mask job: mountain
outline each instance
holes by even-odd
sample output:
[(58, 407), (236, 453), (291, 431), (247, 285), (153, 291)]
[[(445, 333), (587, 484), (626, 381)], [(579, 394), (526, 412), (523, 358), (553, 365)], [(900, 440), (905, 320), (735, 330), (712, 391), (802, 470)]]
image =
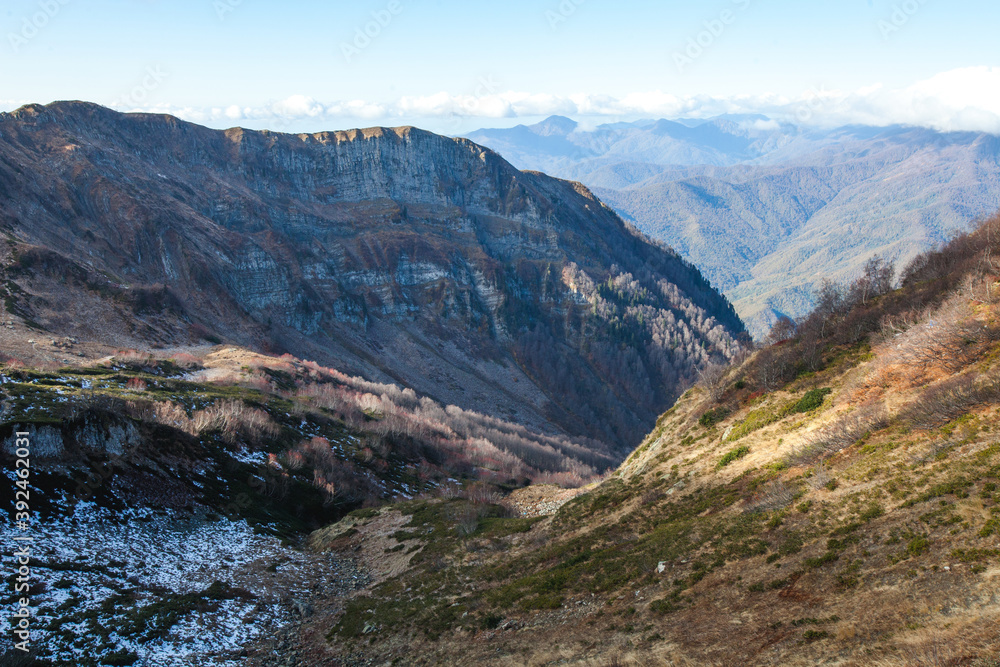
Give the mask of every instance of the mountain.
[[(845, 288), (829, 292), (809, 317), (744, 360), (706, 378), (659, 418), (655, 428), (612, 477), (575, 495), (533, 486), (500, 501), (518, 516), (504, 519), (484, 503), (473, 521), (461, 501), (411, 502), (383, 508), (371, 516), (355, 515), (311, 535), (310, 546), (323, 553), (344, 554), (375, 541), (375, 553), (403, 548), (416, 554), (401, 572), (376, 583), (333, 613), (300, 623), (296, 645), (316, 663), (351, 659), (380, 665), (402, 660), (417, 664), (722, 665), (995, 665), (1000, 651), (998, 581), (1000, 574), (1000, 455), (996, 419), (1000, 405), (1000, 216), (912, 263), (897, 290), (873, 270)], [(389, 540), (382, 526), (399, 521), (404, 528)]]
[(556, 115), (532, 126), (520, 125), (513, 128), (476, 130), (468, 135), (469, 139), (492, 148), (522, 168), (535, 169), (554, 174), (578, 173), (583, 176), (601, 168), (628, 163), (647, 165), (704, 165), (727, 166), (765, 155), (776, 146), (787, 142), (789, 129), (758, 115), (730, 115), (704, 121), (683, 120), (673, 121), (664, 119), (602, 125), (592, 130), (582, 130), (574, 120)]
[(905, 263), (924, 250), (946, 241), (952, 232), (1000, 206), (1000, 137), (978, 133), (944, 133), (922, 128), (849, 126), (828, 130), (804, 129), (758, 116), (729, 116), (701, 121), (648, 121), (599, 127), (590, 133), (576, 129), (560, 136), (560, 141), (585, 153), (553, 152), (546, 143), (526, 141), (534, 134), (533, 127), (478, 131), (468, 136), (511, 157), (514, 164), (580, 180), (643, 232), (670, 245), (703, 271), (712, 283), (729, 297), (757, 339), (763, 337), (778, 315), (803, 316), (812, 308), (814, 287), (824, 278), (851, 280), (876, 253)]
[(204, 339), (242, 344), (262, 351), (289, 352), (374, 381), (396, 383), (440, 402), (519, 422), (539, 431), (595, 438), (621, 455), (707, 365), (732, 357), (744, 326), (731, 307), (688, 262), (637, 233), (581, 185), (518, 170), (491, 151), (464, 139), (450, 139), (412, 128), (386, 128), (294, 135), (236, 129), (215, 131), (163, 115), (119, 114), (89, 103), (63, 102), (28, 106), (0, 117), (0, 225), (8, 239), (8, 309), (26, 322), (51, 333), (122, 346), (187, 345)]
[[(871, 262), (847, 285), (826, 285), (815, 309), (796, 323), (785, 321), (752, 354), (743, 350), (728, 366), (710, 365), (625, 458), (614, 445), (542, 432), (289, 355), (263, 354), (233, 344), (193, 344), (193, 337), (260, 338), (259, 346), (324, 340), (288, 324), (267, 328), (212, 269), (212, 255), (247, 241), (243, 228), (266, 225), (271, 237), (291, 246), (295, 238), (278, 215), (292, 200), (296, 178), (334, 175), (340, 189), (395, 185), (420, 155), (423, 175), (439, 183), (446, 163), (508, 174), (535, 207), (556, 196), (570, 207), (564, 218), (586, 230), (605, 223), (620, 236), (594, 243), (620, 259), (644, 251), (648, 269), (659, 259), (690, 269), (601, 209), (582, 187), (514, 170), (482, 148), (408, 129), (359, 132), (314, 149), (309, 136), (253, 135), (267, 150), (238, 145), (227, 135), (157, 116), (120, 116), (91, 105), (22, 108), (20, 117), (0, 119), (3, 219), (9, 227), (0, 248), (7, 311), (0, 332), (0, 461), (9, 513), (24, 512), (0, 530), (4, 544), (30, 544), (28, 590), (8, 591), (0, 601), (28, 620), (33, 655), (24, 660), (16, 632), (0, 636), (0, 663), (300, 666), (334, 664), (656, 664), (813, 665), (826, 663), (992, 667), (999, 652), (997, 578), (1000, 576), (1000, 215), (917, 257), (894, 284), (886, 262)], [(614, 306), (648, 324), (655, 301), (645, 277), (610, 277), (591, 286), (583, 264), (565, 264), (563, 285), (589, 296), (588, 308), (561, 315), (589, 322), (591, 334), (605, 321), (621, 351), (643, 330), (613, 318)], [(216, 203), (289, 200), (239, 222), (211, 223), (176, 202), (204, 205), (195, 187), (235, 194)], [(154, 270), (142, 238), (159, 230), (199, 233), (203, 248), (164, 244), (171, 283), (142, 283)], [(384, 224), (377, 215), (325, 223), (345, 237)], [(149, 339), (163, 348), (107, 354), (108, 341)], [(311, 162), (328, 150), (355, 167), (317, 169)], [(386, 159), (397, 165), (395, 177), (357, 179)], [(134, 256), (109, 231), (142, 231)], [(89, 326), (90, 339), (54, 338), (54, 331)], [(462, 186), (488, 192), (498, 181), (479, 174)], [(174, 178), (178, 189), (164, 194), (147, 183)], [(439, 335), (460, 323), (435, 311)], [(280, 179), (269, 160), (303, 169)], [(523, 211), (490, 227), (535, 221)], [(317, 243), (331, 243), (319, 223), (309, 227)], [(78, 241), (79, 252), (60, 254), (59, 243)], [(367, 317), (399, 326), (384, 309)], [(184, 282), (193, 264), (199, 287)]]

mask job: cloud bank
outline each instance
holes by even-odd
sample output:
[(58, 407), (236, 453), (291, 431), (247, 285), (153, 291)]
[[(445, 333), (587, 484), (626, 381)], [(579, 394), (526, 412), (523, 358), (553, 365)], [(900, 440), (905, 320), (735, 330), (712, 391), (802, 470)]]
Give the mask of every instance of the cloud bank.
[(601, 121), (647, 118), (708, 117), (729, 113), (754, 113), (801, 125), (832, 126), (851, 124), (877, 125), (906, 124), (946, 131), (973, 131), (1000, 134), (1000, 67), (982, 66), (947, 71), (904, 88), (891, 89), (879, 84), (853, 91), (829, 90), (821, 86), (794, 97), (766, 94), (723, 96), (679, 96), (661, 91), (638, 92), (620, 97), (599, 94), (557, 95), (498, 90), (497, 86), (484, 79), (475, 91), (457, 95), (443, 92), (431, 95), (403, 97), (391, 102), (360, 100), (322, 101), (302, 94), (264, 105), (202, 108), (159, 105), (132, 108), (118, 103), (118, 110), (170, 113), (191, 121), (213, 125), (257, 125), (279, 130), (292, 126), (343, 127), (345, 121), (397, 125), (436, 119), (435, 125), (447, 127), (447, 123), (480, 119), (488, 126), (491, 119), (539, 118), (555, 114)]

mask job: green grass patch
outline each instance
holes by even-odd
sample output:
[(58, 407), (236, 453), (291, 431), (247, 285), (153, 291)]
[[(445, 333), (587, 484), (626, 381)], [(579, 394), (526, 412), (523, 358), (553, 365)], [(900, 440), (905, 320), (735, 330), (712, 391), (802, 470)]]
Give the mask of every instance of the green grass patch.
[(820, 407), (823, 403), (826, 396), (833, 392), (831, 388), (817, 388), (809, 391), (799, 400), (790, 406), (788, 410), (790, 414), (799, 413), (808, 413)]
[(716, 467), (720, 469), (745, 456), (750, 452), (750, 447), (745, 445), (739, 446), (729, 451), (721, 458)]
[(733, 430), (730, 433), (728, 440), (733, 441), (740, 439), (758, 430), (776, 422), (784, 416), (769, 407), (761, 407), (749, 412), (745, 419), (733, 426)]

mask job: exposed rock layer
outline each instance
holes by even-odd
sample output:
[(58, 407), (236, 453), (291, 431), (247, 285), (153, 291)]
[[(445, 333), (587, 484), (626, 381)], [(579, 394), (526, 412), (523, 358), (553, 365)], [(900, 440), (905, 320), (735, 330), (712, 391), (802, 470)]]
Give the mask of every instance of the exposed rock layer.
[[(84, 327), (78, 318), (60, 317), (60, 298), (73, 291), (100, 295), (107, 308), (93, 317), (121, 316), (123, 304), (135, 316), (134, 331), (175, 344), (193, 332), (307, 357), (379, 380), (391, 379), (442, 400), (535, 426), (595, 437), (626, 451), (705, 364), (731, 356), (743, 327), (729, 303), (674, 253), (639, 236), (581, 185), (514, 169), (498, 155), (467, 140), (446, 138), (412, 128), (377, 128), (299, 136), (242, 130), (215, 131), (162, 115), (117, 113), (86, 103), (54, 103), (0, 115), (0, 222), (15, 250), (9, 276), (26, 289), (10, 307), (53, 331), (71, 333)], [(145, 313), (161, 318), (143, 329)]]

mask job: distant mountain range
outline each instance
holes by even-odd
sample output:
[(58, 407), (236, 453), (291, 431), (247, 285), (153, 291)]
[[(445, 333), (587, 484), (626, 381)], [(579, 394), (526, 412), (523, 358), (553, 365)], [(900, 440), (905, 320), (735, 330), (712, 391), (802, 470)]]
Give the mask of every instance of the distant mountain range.
[(0, 226), (9, 246), (2, 270), (8, 311), (43, 330), (116, 345), (186, 345), (201, 339), (223, 340), (278, 353), (286, 351), (376, 381), (397, 383), (439, 401), (517, 422), (535, 430), (590, 437), (615, 456), (624, 455), (707, 364), (732, 358), (744, 327), (730, 303), (679, 255), (645, 239), (581, 185), (515, 169), (497, 154), (464, 139), (451, 139), (408, 127), (294, 135), (236, 129), (218, 132), (164, 115), (118, 113), (88, 103), (62, 102), (0, 114)]
[(668, 244), (701, 269), (731, 300), (756, 337), (762, 336), (779, 315), (799, 316), (810, 310), (814, 285), (823, 278), (852, 279), (866, 260), (878, 253), (904, 263), (921, 251), (947, 239), (950, 232), (1000, 208), (1000, 137), (978, 133), (944, 133), (922, 128), (849, 126), (828, 130), (802, 128), (757, 115), (732, 115), (703, 120), (651, 120), (603, 125), (585, 132), (571, 119), (555, 116), (535, 125), (474, 131), (467, 138), (494, 149), (521, 169), (533, 169), (582, 182), (647, 234)]

